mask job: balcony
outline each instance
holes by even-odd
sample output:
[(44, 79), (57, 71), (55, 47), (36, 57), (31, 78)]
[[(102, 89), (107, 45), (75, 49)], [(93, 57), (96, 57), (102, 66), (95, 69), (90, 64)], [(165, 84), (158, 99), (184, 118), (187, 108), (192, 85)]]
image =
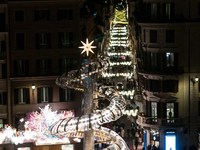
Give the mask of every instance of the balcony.
[(165, 118), (155, 118), (142, 116), (138, 115), (138, 118), (136, 122), (143, 127), (158, 128), (167, 127), (165, 126), (170, 127), (184, 126), (185, 124), (184, 120), (186, 119), (182, 118), (173, 118), (169, 119)]

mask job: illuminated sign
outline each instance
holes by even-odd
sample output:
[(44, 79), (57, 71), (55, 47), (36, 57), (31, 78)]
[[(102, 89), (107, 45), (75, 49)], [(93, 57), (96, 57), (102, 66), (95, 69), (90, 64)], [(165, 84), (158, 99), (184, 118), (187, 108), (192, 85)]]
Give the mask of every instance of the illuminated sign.
[(165, 150), (176, 150), (176, 136), (174, 135), (165, 135)]
[(30, 150), (30, 147), (21, 147), (16, 150)]
[(66, 144), (68, 145), (63, 145), (61, 146), (61, 150), (74, 150), (74, 145), (72, 144)]
[(165, 132), (167, 136), (168, 135), (172, 135), (176, 134), (176, 131), (174, 130), (169, 130)]

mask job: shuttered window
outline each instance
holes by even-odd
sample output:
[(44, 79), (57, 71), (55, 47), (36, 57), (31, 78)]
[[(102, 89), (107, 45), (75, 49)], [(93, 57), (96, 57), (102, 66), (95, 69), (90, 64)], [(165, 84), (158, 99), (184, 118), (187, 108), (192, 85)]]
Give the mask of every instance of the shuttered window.
[(30, 104), (30, 99), (29, 88), (19, 88), (15, 89), (15, 104)]
[(52, 102), (52, 87), (39, 87), (41, 88), (37, 88), (37, 93), (38, 103), (45, 103)]

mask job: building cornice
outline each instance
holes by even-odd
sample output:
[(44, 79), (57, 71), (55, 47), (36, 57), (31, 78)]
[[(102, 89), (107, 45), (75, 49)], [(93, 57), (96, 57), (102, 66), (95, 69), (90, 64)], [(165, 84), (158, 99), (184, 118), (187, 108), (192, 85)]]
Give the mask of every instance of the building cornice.
[(13, 81), (28, 81), (41, 80), (57, 80), (55, 79), (59, 77), (57, 76), (40, 76), (36, 77), (11, 77), (10, 80)]

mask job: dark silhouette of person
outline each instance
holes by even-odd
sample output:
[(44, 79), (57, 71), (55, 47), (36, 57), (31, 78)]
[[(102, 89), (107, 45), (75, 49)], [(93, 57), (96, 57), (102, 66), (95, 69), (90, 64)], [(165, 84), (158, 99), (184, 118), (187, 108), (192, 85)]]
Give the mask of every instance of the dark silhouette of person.
[(136, 137), (135, 142), (135, 149), (137, 150), (138, 144), (138, 139)]
[(169, 118), (173, 117), (172, 116), (172, 112), (170, 110), (169, 114)]

